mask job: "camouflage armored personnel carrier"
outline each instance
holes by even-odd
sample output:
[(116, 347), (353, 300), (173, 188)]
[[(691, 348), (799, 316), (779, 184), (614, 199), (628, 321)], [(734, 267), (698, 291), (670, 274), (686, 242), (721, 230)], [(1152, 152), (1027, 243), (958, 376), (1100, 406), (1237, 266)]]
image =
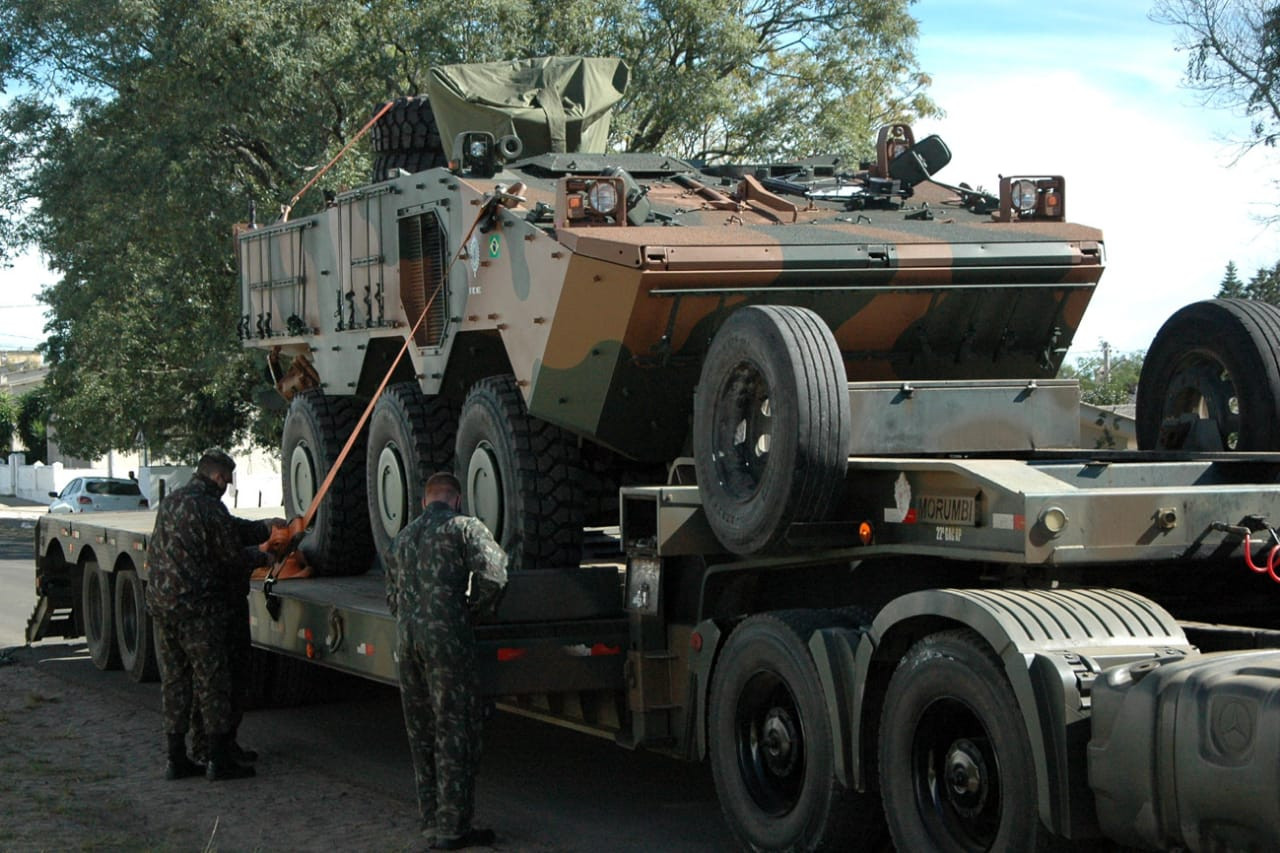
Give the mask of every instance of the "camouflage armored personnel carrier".
[[(791, 526), (822, 521), (840, 506), (849, 454), (889, 452), (903, 441), (860, 435), (849, 401), (849, 381), (1053, 378), (1104, 268), (1101, 231), (1066, 221), (1063, 177), (1047, 174), (1002, 178), (992, 193), (939, 181), (951, 153), (937, 136), (917, 140), (905, 124), (881, 129), (873, 162), (852, 164), (833, 157), (709, 168), (659, 154), (606, 152), (609, 111), (625, 89), (629, 70), (617, 59), (561, 58), (435, 68), (428, 96), (398, 101), (374, 130), (378, 180), (332, 197), (320, 214), (245, 231), (239, 235), (243, 344), (266, 351), (289, 405), (282, 445), (286, 511), (302, 514), (406, 340), (412, 339), (315, 519), (306, 547), (319, 573), (361, 572), (415, 512), (424, 475), (452, 466), (464, 481), (469, 509), (488, 523), (521, 568), (577, 565), (585, 527), (617, 518), (618, 484), (697, 480), (710, 525), (726, 550), (747, 555), (786, 551)], [(1005, 437), (985, 422), (953, 450), (994, 450)]]

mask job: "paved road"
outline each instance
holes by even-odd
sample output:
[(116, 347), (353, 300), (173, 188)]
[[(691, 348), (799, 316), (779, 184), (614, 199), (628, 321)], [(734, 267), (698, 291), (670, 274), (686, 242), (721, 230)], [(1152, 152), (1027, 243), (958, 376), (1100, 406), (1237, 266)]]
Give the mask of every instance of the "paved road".
[[(563, 851), (729, 851), (735, 849), (721, 816), (708, 768), (641, 752), (628, 752), (608, 741), (500, 712), (486, 727), (484, 760), (478, 794), (478, 817), (498, 828), (510, 841), (502, 849), (522, 850), (521, 838), (536, 848)], [(247, 715), (242, 731), (242, 741), (313, 768), (317, 787), (338, 774), (402, 802), (408, 815), (415, 812), (412, 776), (397, 692), (387, 687), (353, 681), (335, 701), (295, 708), (254, 711)], [(94, 690), (106, 705), (121, 708), (159, 708), (158, 684), (134, 684), (121, 672), (101, 673), (92, 666), (82, 641), (47, 640), (20, 654), (43, 671)], [(0, 648), (21, 643), (26, 620), (34, 605), (31, 529), (20, 519), (0, 518)]]

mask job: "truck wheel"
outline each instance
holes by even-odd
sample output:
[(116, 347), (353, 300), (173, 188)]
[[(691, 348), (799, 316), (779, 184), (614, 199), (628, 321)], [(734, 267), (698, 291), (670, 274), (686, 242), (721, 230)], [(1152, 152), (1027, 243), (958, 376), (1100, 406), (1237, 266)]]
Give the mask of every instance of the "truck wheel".
[[(295, 395), (287, 414), (282, 435), (282, 489), (286, 513), (291, 516), (304, 515), (342, 449), (361, 412), (359, 402), (355, 398), (326, 396), (316, 389)], [(362, 434), (355, 443), (318, 508), (312, 524), (299, 547), (317, 575), (326, 576), (363, 574), (369, 568), (374, 552), (368, 516), (364, 465), (366, 437)]]
[(1197, 302), (1178, 310), (1159, 330), (1144, 360), (1138, 388), (1136, 410), (1139, 448), (1217, 451), (1280, 451), (1280, 308), (1267, 303), (1248, 300), (1226, 299)]
[(846, 469), (850, 431), (847, 384), (841, 353), (829, 329), (812, 310), (788, 306), (748, 306), (733, 313), (717, 333), (706, 356), (694, 401), (693, 445), (698, 482), (707, 519), (718, 540), (731, 552), (747, 554), (780, 550), (791, 522), (824, 521), (841, 493)]
[(884, 833), (878, 798), (848, 789), (835, 778), (833, 740), (823, 691), (806, 643), (823, 616), (820, 611), (788, 611), (754, 616), (743, 622), (728, 638), (712, 679), (709, 716), (711, 765), (716, 789), (727, 823), (744, 848), (752, 850), (852, 850), (855, 837), (866, 850)]
[(159, 674), (154, 645), (152, 620), (146, 608), (144, 585), (134, 570), (123, 570), (116, 573), (114, 588), (114, 613), (115, 635), (122, 666), (132, 680), (139, 683), (155, 681)]
[(583, 495), (579, 483), (579, 454), (575, 439), (561, 429), (529, 416), (513, 376), (483, 378), (472, 387), (463, 405), (457, 433), (455, 467), (463, 486), (465, 509), (485, 523), (510, 559), (509, 570), (576, 567), (580, 563), (584, 524)]
[(888, 685), (880, 723), (879, 769), (884, 807), (895, 846), (900, 850), (974, 851), (981, 850), (1043, 850), (1044, 832), (1039, 818), (1035, 769), (1025, 727), (1014, 694), (1000, 663), (976, 634), (966, 629), (934, 634), (916, 642), (899, 664)]
[(82, 609), (86, 642), (94, 665), (102, 671), (121, 669), (120, 654), (115, 642), (114, 612), (111, 576), (100, 568), (96, 561), (87, 561), (82, 568)]
[(421, 499), (426, 479), (435, 471), (452, 470), (456, 423), (456, 412), (445, 397), (425, 397), (416, 383), (406, 382), (388, 386), (378, 401), (370, 419), (366, 469), (369, 519), (375, 546), (380, 554), (386, 554), (399, 531), (421, 512)]

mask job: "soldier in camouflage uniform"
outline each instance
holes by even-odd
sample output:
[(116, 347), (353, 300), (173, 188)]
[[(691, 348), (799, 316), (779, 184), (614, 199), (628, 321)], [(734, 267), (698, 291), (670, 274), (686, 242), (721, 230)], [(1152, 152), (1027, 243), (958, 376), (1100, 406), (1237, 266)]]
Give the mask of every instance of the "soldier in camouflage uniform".
[[(190, 482), (169, 494), (160, 504), (146, 557), (151, 572), (146, 594), (152, 618), (162, 680), (162, 704), (168, 753), (165, 778), (176, 779), (204, 772), (210, 780), (254, 776), (253, 768), (239, 765), (228, 754), (232, 728), (231, 683), (227, 640), (231, 616), (230, 593), (247, 581), (248, 573), (271, 558), (252, 545), (267, 539), (271, 532), (270, 523), (233, 518), (221, 500), (234, 471), (234, 461), (221, 450), (209, 450), (201, 458)], [(185, 751), (185, 737), (194, 702), (199, 708), (209, 738), (209, 762), (206, 769), (191, 761)]]
[(403, 709), (410, 742), (424, 835), (433, 836), (432, 849), (454, 849), (493, 842), (494, 832), (472, 828), (475, 774), (480, 754), (480, 693), (472, 621), (475, 615), (495, 608), (506, 581), (506, 557), (482, 521), (461, 514), (461, 484), (451, 473), (436, 473), (427, 481), (423, 513), (399, 533), (386, 559), (387, 600), (398, 626), (398, 663)]

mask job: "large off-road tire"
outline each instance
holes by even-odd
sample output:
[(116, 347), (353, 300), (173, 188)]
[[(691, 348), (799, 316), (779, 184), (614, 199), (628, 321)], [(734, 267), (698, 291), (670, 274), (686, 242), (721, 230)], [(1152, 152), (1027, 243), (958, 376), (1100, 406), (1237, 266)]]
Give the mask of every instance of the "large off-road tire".
[(706, 356), (694, 401), (693, 445), (698, 482), (706, 518), (722, 545), (740, 555), (781, 550), (790, 523), (826, 520), (842, 492), (847, 463), (850, 428), (846, 375), (839, 347), (823, 320), (811, 310), (788, 306), (749, 306), (732, 313), (717, 333)]
[(370, 132), (372, 149), (376, 153), (412, 151), (422, 151), (434, 153), (443, 159), (444, 150), (436, 121), (427, 95), (396, 98), (390, 110), (379, 119)]
[(1161, 327), (1145, 357), (1138, 387), (1136, 411), (1138, 444), (1141, 449), (1216, 451), (1280, 451), (1280, 307), (1250, 300), (1224, 299), (1197, 302), (1180, 309)]
[(379, 554), (386, 554), (399, 531), (421, 512), (424, 485), (430, 475), (438, 471), (452, 471), (457, 413), (445, 397), (425, 397), (416, 383), (406, 382), (387, 386), (376, 405), (369, 423), (366, 471), (369, 516), (374, 542)]
[(87, 561), (82, 568), (82, 593), (81, 604), (86, 642), (93, 663), (101, 671), (121, 669), (121, 658), (115, 639), (115, 618), (111, 574), (101, 569), (96, 561)]
[(754, 616), (741, 623), (729, 636), (712, 678), (709, 715), (710, 759), (717, 794), (730, 829), (746, 850), (790, 851), (874, 849), (885, 833), (878, 797), (848, 789), (835, 776), (833, 741), (825, 697), (806, 642), (816, 628), (842, 620), (838, 615), (816, 611), (784, 611)]
[[(363, 408), (356, 398), (327, 396), (318, 390), (309, 390), (295, 396), (287, 413), (282, 436), (282, 485), (285, 510), (288, 516), (303, 516), (341, 451)], [(365, 479), (366, 433), (362, 431), (321, 502), (310, 527), (299, 547), (317, 576), (362, 575), (370, 566), (374, 550), (368, 515)]]
[(159, 673), (155, 650), (152, 620), (146, 606), (144, 585), (134, 570), (121, 570), (116, 573), (114, 587), (114, 620), (116, 643), (123, 668), (134, 682), (143, 683), (157, 680)]
[(879, 758), (881, 792), (892, 838), (897, 850), (974, 851), (999, 850), (1033, 851), (1047, 849), (1047, 836), (1039, 817), (1034, 761), (1019, 706), (999, 661), (976, 633), (964, 629), (933, 634), (917, 642), (900, 662), (889, 683), (881, 716)]
[(510, 558), (509, 570), (575, 567), (580, 563), (584, 520), (579, 454), (575, 437), (558, 428), (530, 416), (514, 379), (510, 375), (485, 378), (472, 387), (464, 403), (458, 427), (455, 462), (456, 472), (463, 485), (465, 510), (483, 520)]

